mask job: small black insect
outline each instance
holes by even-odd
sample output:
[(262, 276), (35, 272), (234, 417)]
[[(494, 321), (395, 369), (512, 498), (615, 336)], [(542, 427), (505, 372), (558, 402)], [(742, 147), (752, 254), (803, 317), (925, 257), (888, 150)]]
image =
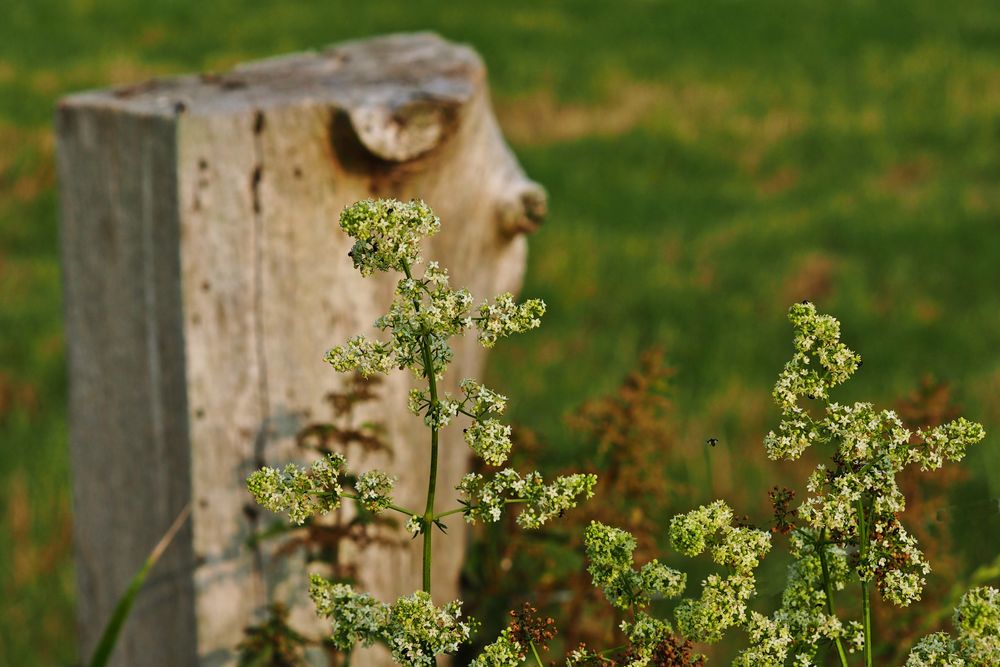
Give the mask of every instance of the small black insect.
[(710, 445), (712, 447), (716, 447), (719, 442), (718, 438), (713, 437), (706, 439), (706, 443)]

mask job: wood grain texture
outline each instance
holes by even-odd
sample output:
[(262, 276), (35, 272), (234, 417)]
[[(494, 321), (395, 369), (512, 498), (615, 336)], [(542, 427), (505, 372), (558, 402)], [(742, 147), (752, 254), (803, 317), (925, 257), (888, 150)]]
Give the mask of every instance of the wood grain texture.
[[(325, 415), (324, 396), (345, 381), (321, 361), (327, 348), (359, 333), (374, 334), (371, 322), (389, 306), (396, 276), (361, 279), (346, 256), (352, 242), (336, 226), (341, 209), (360, 198), (376, 196), (425, 199), (442, 218), (442, 229), (425, 253), (452, 271), (454, 284), (468, 286), (479, 299), (519, 289), (525, 264), (525, 237), (545, 216), (545, 193), (525, 175), (503, 140), (490, 106), (484, 65), (472, 50), (424, 33), (340, 44), (324, 51), (252, 63), (220, 75), (184, 77), (67, 97), (58, 110), (63, 262), (71, 379), (71, 421), (82, 650), (88, 653), (124, 584), (184, 502), (193, 501), (192, 523), (167, 554), (126, 628), (116, 665), (230, 665), (242, 631), (270, 599), (292, 600), (295, 627), (321, 632), (305, 593), (304, 566), (245, 544), (264, 517), (252, 511), (242, 480), (259, 465), (303, 461), (293, 436), (309, 419)], [(413, 379), (400, 371), (380, 386), (378, 402), (363, 406), (363, 417), (383, 422), (391, 452), (347, 451), (350, 467), (359, 472), (376, 466), (402, 478), (395, 496), (400, 505), (422, 509), (426, 485), (427, 431), (403, 407)], [(358, 565), (361, 586), (387, 601), (420, 587), (420, 546), (399, 528), (381, 527), (385, 539), (344, 554)], [(436, 601), (456, 598), (465, 527), (458, 518), (434, 544)], [(443, 432), (438, 488), (442, 507), (453, 505), (452, 489), (469, 466), (460, 423)], [(455, 361), (443, 388), (457, 394), (460, 379), (480, 374), (485, 355), (472, 336), (456, 341)], [(384, 664), (384, 654), (359, 655), (359, 664)]]

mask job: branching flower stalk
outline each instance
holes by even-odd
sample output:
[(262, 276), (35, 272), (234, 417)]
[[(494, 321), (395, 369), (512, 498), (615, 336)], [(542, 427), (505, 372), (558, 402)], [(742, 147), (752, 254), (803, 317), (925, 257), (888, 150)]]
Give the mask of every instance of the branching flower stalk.
[[(432, 532), (431, 527), (434, 520), (434, 507), (439, 450), (439, 420), (432, 420), (430, 426), (431, 433), (430, 462), (426, 503), (422, 526), (423, 543), (422, 584), (424, 592), (431, 593), (432, 553)], [(428, 411), (436, 413), (440, 410), (436, 380), (430, 348), (430, 331), (426, 330), (420, 333), (420, 345), (422, 356), (422, 373), (428, 384), (430, 398)], [(408, 261), (403, 257), (400, 261), (400, 267), (409, 281), (413, 280)], [(413, 301), (414, 312), (419, 315), (421, 311), (420, 301), (415, 297)]]
[[(778, 430), (767, 435), (763, 444), (770, 459), (796, 460), (811, 446), (830, 447), (832, 464), (818, 466), (807, 482), (808, 498), (791, 510), (792, 491), (772, 491), (776, 522), (772, 532), (788, 535), (792, 561), (780, 607), (768, 617), (750, 607), (755, 588), (754, 571), (770, 547), (770, 535), (739, 525), (721, 500), (674, 518), (669, 527), (671, 546), (682, 555), (693, 556), (706, 551), (729, 575), (711, 574), (702, 583), (701, 598), (683, 598), (673, 611), (674, 623), (651, 617), (645, 609), (653, 592), (643, 587), (641, 573), (658, 565), (654, 560), (637, 570), (631, 560), (635, 542), (627, 532), (593, 523), (586, 540), (591, 576), (613, 607), (633, 609), (634, 619), (623, 626), (629, 645), (615, 656), (581, 647), (570, 656), (571, 665), (671, 666), (701, 664), (704, 656), (677, 650), (679, 642), (716, 643), (729, 628), (743, 628), (751, 641), (732, 663), (743, 667), (803, 666), (820, 664), (823, 645), (835, 645), (840, 667), (849, 667), (849, 653), (862, 652), (865, 667), (873, 667), (876, 641), (872, 628), (871, 597), (877, 591), (883, 599), (901, 608), (920, 598), (929, 564), (899, 518), (906, 505), (895, 478), (909, 464), (930, 471), (963, 458), (967, 449), (985, 437), (981, 425), (962, 419), (912, 433), (891, 410), (877, 411), (869, 402), (846, 406), (830, 401), (831, 390), (851, 377), (860, 366), (861, 358), (840, 341), (840, 325), (833, 317), (819, 314), (811, 303), (792, 306), (788, 315), (795, 329), (795, 353), (780, 375), (772, 394), (783, 415)], [(1000, 591), (987, 586), (968, 591), (955, 611), (956, 640), (938, 632), (915, 644), (905, 667), (1000, 667)], [(859, 621), (839, 619), (834, 601), (835, 590), (845, 590), (855, 577), (860, 584)], [(683, 595), (683, 580), (675, 589), (657, 591), (657, 598)], [(827, 402), (821, 414), (817, 402)]]
[[(596, 478), (592, 475), (566, 475), (546, 484), (537, 471), (523, 475), (507, 467), (490, 476), (470, 473), (459, 484), (460, 506), (436, 512), (440, 432), (460, 415), (472, 419), (463, 437), (473, 452), (491, 466), (502, 466), (511, 450), (510, 427), (496, 419), (505, 411), (506, 398), (471, 379), (461, 381), (462, 398), (440, 392), (440, 383), (454, 355), (448, 340), (475, 328), (479, 342), (489, 349), (498, 339), (538, 327), (546, 306), (539, 299), (517, 304), (509, 293), (475, 307), (467, 289), (451, 289), (447, 272), (431, 261), (421, 277), (414, 276), (423, 240), (439, 231), (440, 221), (424, 203), (369, 199), (345, 208), (339, 226), (356, 241), (348, 255), (363, 276), (392, 271), (401, 274), (390, 309), (374, 325), (388, 335), (385, 340), (357, 336), (327, 352), (326, 359), (337, 371), (357, 373), (364, 377), (406, 369), (425, 382), (425, 388), (410, 391), (408, 409), (429, 428), (428, 474), (425, 506), (420, 512), (393, 504), (391, 494), (396, 478), (375, 469), (357, 476), (352, 492), (345, 492), (346, 462), (341, 453), (329, 453), (306, 469), (290, 464), (282, 470), (265, 467), (248, 477), (248, 487), (259, 504), (274, 512), (287, 512), (293, 524), (301, 524), (338, 507), (343, 499), (351, 499), (375, 514), (391, 510), (407, 517), (406, 529), (423, 538), (421, 590), (388, 605), (348, 586), (313, 576), (310, 592), (319, 612), (333, 623), (332, 641), (339, 650), (350, 651), (356, 645), (385, 644), (400, 664), (431, 665), (439, 654), (452, 653), (469, 639), (476, 622), (462, 619), (460, 600), (438, 607), (432, 601), (432, 543), (434, 528), (444, 529), (443, 519), (461, 513), (467, 522), (498, 521), (505, 506), (519, 505), (518, 524), (527, 529), (537, 528), (592, 495)], [(518, 643), (518, 657), (528, 649), (538, 657), (534, 642)], [(513, 644), (496, 649), (510, 654)]]

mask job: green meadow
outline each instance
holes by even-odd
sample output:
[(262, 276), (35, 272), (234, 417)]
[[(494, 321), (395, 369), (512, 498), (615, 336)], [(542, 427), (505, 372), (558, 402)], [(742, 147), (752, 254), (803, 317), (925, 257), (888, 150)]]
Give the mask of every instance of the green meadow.
[(942, 515), (966, 563), (990, 561), (1000, 549), (1000, 235), (1000, 4), (990, 0), (777, 1), (580, 1), (267, 3), (258, 1), (5, 0), (0, 18), (0, 664), (22, 667), (72, 663), (75, 656), (66, 415), (65, 345), (57, 246), (58, 216), (51, 114), (58, 98), (71, 91), (190, 71), (220, 70), (240, 61), (391, 31), (432, 30), (476, 47), (488, 64), (495, 103), (504, 132), (528, 173), (550, 191), (550, 216), (533, 239), (524, 295), (543, 297), (550, 307), (543, 328), (499, 345), (491, 357), (490, 380), (512, 398), (512, 419), (537, 430), (548, 445), (545, 466), (572, 464), (578, 443), (564, 425), (565, 414), (583, 400), (611, 391), (647, 347), (660, 346), (674, 369), (671, 394), (678, 440), (696, 465), (709, 436), (721, 441), (713, 452), (715, 492), (751, 504), (743, 510), (763, 518), (776, 467), (765, 463), (760, 439), (776, 422), (769, 389), (792, 348), (787, 306), (806, 298), (843, 321), (845, 341), (865, 356), (864, 368), (837, 398), (893, 404), (929, 374), (948, 383), (964, 414), (985, 424), (989, 436), (965, 464), (970, 472)]

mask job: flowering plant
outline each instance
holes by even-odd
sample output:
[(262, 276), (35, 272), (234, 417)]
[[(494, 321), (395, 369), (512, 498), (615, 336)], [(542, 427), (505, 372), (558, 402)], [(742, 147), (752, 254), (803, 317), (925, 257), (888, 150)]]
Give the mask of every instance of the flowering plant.
[[(630, 563), (634, 543), (625, 532), (594, 522), (588, 531), (586, 543), (591, 575), (613, 606), (631, 605), (635, 620), (622, 624), (630, 644), (620, 662), (582, 646), (570, 656), (571, 664), (681, 665), (703, 663), (704, 656), (676, 650), (680, 642), (715, 643), (729, 627), (742, 627), (750, 642), (732, 664), (747, 667), (823, 664), (821, 648), (835, 646), (838, 665), (848, 667), (850, 653), (861, 652), (866, 666), (873, 666), (872, 592), (901, 608), (919, 599), (930, 568), (915, 540), (898, 519), (906, 504), (895, 477), (909, 464), (928, 471), (940, 468), (945, 461), (958, 461), (986, 435), (981, 425), (961, 418), (934, 428), (911, 432), (891, 409), (878, 411), (869, 403), (841, 404), (830, 401), (830, 390), (849, 379), (861, 365), (861, 358), (840, 341), (840, 324), (832, 316), (819, 314), (810, 302), (792, 306), (788, 316), (795, 330), (793, 356), (780, 374), (772, 395), (783, 415), (777, 431), (768, 433), (763, 444), (770, 459), (796, 460), (812, 445), (831, 448), (831, 464), (818, 466), (807, 481), (808, 496), (796, 509), (791, 509), (792, 492), (775, 490), (771, 495), (775, 510), (775, 524), (769, 533), (738, 524), (722, 500), (674, 518), (668, 529), (672, 548), (689, 557), (707, 550), (715, 563), (728, 569), (729, 577), (712, 574), (704, 580), (700, 599), (683, 599), (674, 610), (675, 628), (666, 621), (651, 618), (645, 610), (652, 593), (675, 597), (684, 586), (660, 588), (643, 583), (642, 574), (655, 560), (636, 572)], [(954, 614), (957, 638), (938, 632), (921, 639), (912, 649), (905, 667), (941, 666), (1000, 666), (1000, 590), (988, 587), (973, 588), (961, 600)], [(779, 608), (769, 616), (750, 608), (755, 586), (754, 570), (770, 548), (773, 533), (788, 535), (792, 562)], [(846, 590), (851, 581), (858, 583), (860, 619), (844, 621), (838, 616), (834, 593)]]
[[(812, 445), (832, 449), (831, 465), (819, 465), (808, 481), (809, 496), (793, 510), (791, 492), (775, 491), (776, 526), (767, 532), (738, 519), (727, 504), (719, 500), (673, 518), (667, 526), (671, 547), (685, 557), (707, 554), (722, 571), (706, 576), (699, 596), (686, 598), (687, 576), (655, 559), (638, 566), (632, 561), (637, 542), (627, 531), (593, 521), (584, 534), (589, 575), (613, 607), (626, 612), (624, 646), (597, 652), (582, 645), (568, 655), (567, 665), (702, 665), (706, 659), (693, 645), (716, 643), (732, 628), (744, 629), (750, 640), (733, 664), (746, 666), (819, 665), (821, 648), (834, 646), (841, 667), (848, 667), (848, 653), (861, 652), (867, 667), (873, 665), (872, 592), (900, 607), (919, 599), (929, 565), (898, 517), (906, 506), (895, 475), (911, 464), (928, 471), (962, 458), (967, 448), (985, 437), (981, 426), (963, 419), (912, 433), (893, 412), (862, 403), (846, 406), (830, 401), (830, 392), (860, 368), (860, 357), (840, 342), (839, 322), (805, 302), (792, 307), (789, 316), (795, 329), (794, 354), (780, 375), (772, 394), (783, 415), (777, 431), (768, 434), (763, 445), (770, 459), (796, 460)], [(473, 420), (464, 437), (471, 450), (491, 466), (503, 466), (511, 450), (510, 427), (500, 421), (507, 399), (470, 378), (461, 382), (462, 397), (439, 393), (438, 386), (452, 359), (449, 338), (474, 329), (484, 347), (492, 347), (500, 338), (539, 326), (545, 307), (538, 299), (519, 304), (507, 293), (476, 307), (468, 290), (451, 288), (447, 272), (431, 261), (418, 279), (421, 239), (437, 232), (440, 222), (423, 202), (362, 201), (344, 210), (340, 226), (356, 240), (350, 255), (363, 276), (388, 270), (402, 273), (389, 311), (374, 324), (389, 335), (382, 341), (359, 336), (329, 351), (326, 359), (337, 371), (371, 375), (409, 368), (427, 387), (411, 391), (407, 406), (429, 428), (429, 473), (425, 508), (421, 511), (396, 506), (391, 496), (396, 479), (378, 470), (348, 478), (345, 457), (331, 452), (308, 467), (264, 468), (250, 475), (247, 486), (260, 504), (300, 524), (351, 499), (375, 514), (392, 511), (406, 517), (406, 528), (423, 539), (423, 589), (389, 603), (315, 575), (309, 591), (319, 613), (332, 622), (331, 643), (347, 653), (356, 645), (385, 644), (400, 665), (434, 665), (438, 655), (453, 653), (474, 633), (476, 622), (463, 617), (460, 600), (437, 607), (431, 597), (431, 542), (446, 517), (460, 514), (469, 522), (497, 522), (508, 505), (519, 504), (518, 525), (534, 530), (594, 494), (595, 475), (570, 474), (546, 483), (538, 472), (523, 474), (509, 468), (466, 475), (457, 488), (463, 498), (457, 507), (441, 510), (435, 506), (439, 432), (460, 414)], [(956, 638), (938, 632), (919, 641), (905, 665), (1000, 665), (1000, 591), (984, 586), (966, 593), (955, 612)], [(530, 654), (537, 664), (555, 630), (551, 620), (534, 619), (527, 606), (471, 664), (476, 667), (517, 667)], [(792, 561), (780, 607), (768, 616), (752, 608), (758, 567), (771, 548), (774, 533), (788, 535)], [(833, 595), (859, 582), (860, 619), (841, 621)], [(650, 612), (653, 600), (679, 598), (671, 622)]]
[[(449, 339), (474, 329), (482, 346), (491, 348), (500, 338), (538, 327), (546, 305), (536, 298), (519, 305), (509, 293), (474, 307), (474, 297), (465, 289), (452, 289), (447, 271), (431, 261), (418, 278), (413, 271), (421, 263), (420, 248), (423, 238), (438, 232), (439, 220), (423, 202), (361, 201), (344, 210), (339, 224), (355, 241), (349, 256), (364, 277), (380, 271), (401, 273), (390, 309), (374, 325), (388, 335), (384, 341), (358, 336), (328, 351), (325, 359), (339, 372), (356, 372), (365, 377), (407, 368), (427, 384), (409, 393), (408, 408), (429, 429), (429, 472), (425, 507), (421, 511), (394, 505), (391, 495), (396, 479), (380, 470), (367, 471), (354, 478), (352, 491), (345, 491), (347, 464), (342, 454), (329, 453), (306, 469), (290, 464), (282, 470), (264, 467), (251, 475), (246, 484), (258, 503), (273, 512), (287, 512), (292, 523), (298, 524), (339, 507), (344, 498), (353, 500), (374, 514), (391, 511), (404, 515), (407, 529), (423, 539), (422, 589), (388, 604), (343, 584), (312, 576), (310, 593), (319, 613), (332, 621), (332, 644), (348, 654), (355, 645), (386, 644), (397, 663), (412, 665), (433, 665), (437, 655), (453, 653), (470, 638), (476, 624), (462, 615), (460, 600), (436, 607), (431, 598), (432, 540), (435, 528), (444, 530), (443, 518), (460, 514), (469, 522), (497, 522), (506, 506), (519, 504), (518, 525), (534, 530), (592, 495), (595, 475), (565, 475), (546, 483), (538, 472), (523, 474), (506, 467), (490, 475), (469, 473), (457, 488), (463, 498), (457, 507), (441, 510), (435, 504), (440, 431), (461, 414), (473, 420), (463, 436), (470, 449), (491, 466), (503, 466), (511, 450), (510, 427), (499, 420), (506, 407), (506, 398), (470, 378), (461, 382), (462, 397), (440, 393), (438, 387), (453, 357)], [(530, 647), (517, 644), (518, 663)], [(483, 664), (497, 664), (490, 657)], [(508, 633), (514, 643), (518, 635)]]

